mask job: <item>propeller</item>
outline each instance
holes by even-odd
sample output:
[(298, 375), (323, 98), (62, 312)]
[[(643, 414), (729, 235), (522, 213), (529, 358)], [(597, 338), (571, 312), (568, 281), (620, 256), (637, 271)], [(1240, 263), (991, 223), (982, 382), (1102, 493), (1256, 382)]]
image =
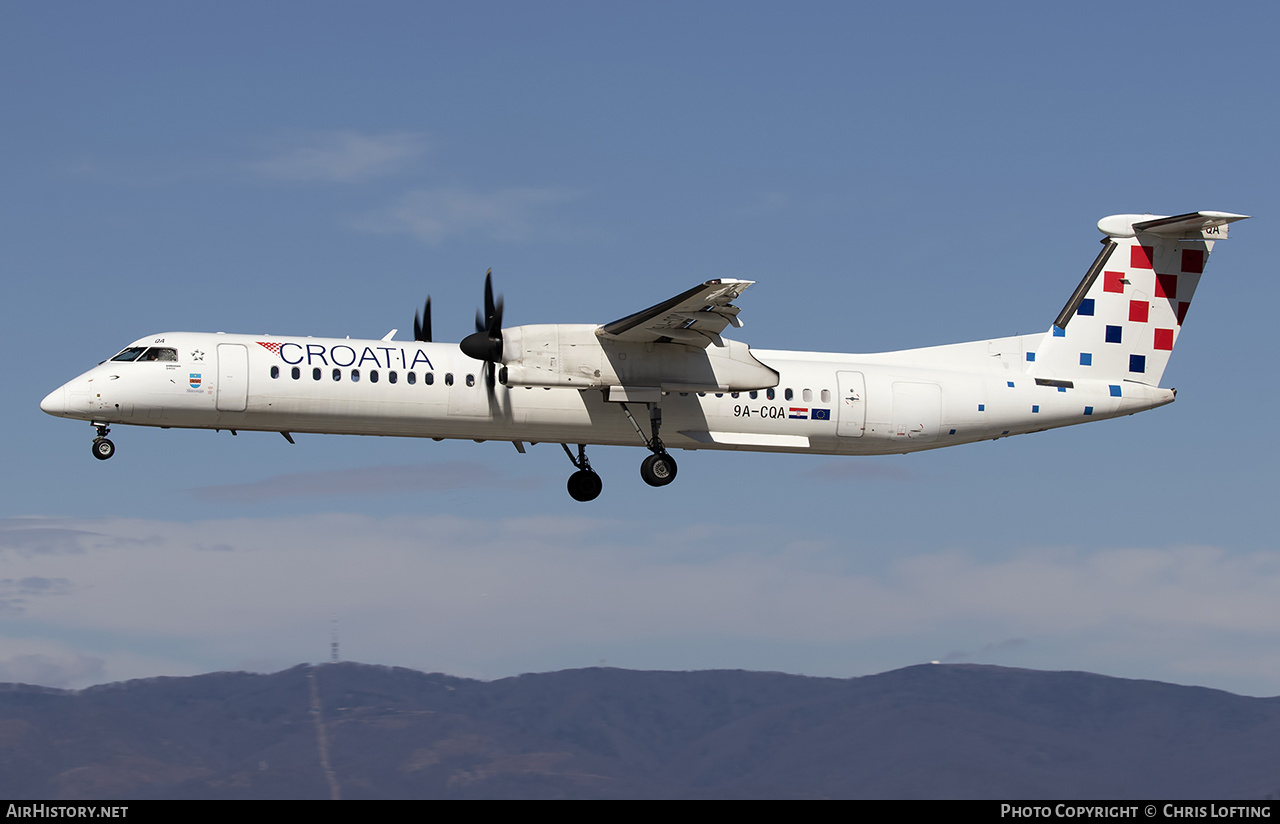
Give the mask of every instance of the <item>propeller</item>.
[(413, 328), (414, 332), (414, 340), (420, 342), (432, 342), (431, 331), (431, 298), (428, 296), (425, 303), (421, 323), (416, 309)]
[(494, 365), (502, 360), (503, 348), (502, 326), (503, 300), (499, 294), (495, 302), (492, 285), (491, 268), (486, 275), (484, 296), (485, 300), (484, 317), (477, 311), (475, 324), (476, 332), (460, 341), (460, 349), (466, 356), (486, 362), (485, 376), (488, 386), (492, 389), (495, 383)]

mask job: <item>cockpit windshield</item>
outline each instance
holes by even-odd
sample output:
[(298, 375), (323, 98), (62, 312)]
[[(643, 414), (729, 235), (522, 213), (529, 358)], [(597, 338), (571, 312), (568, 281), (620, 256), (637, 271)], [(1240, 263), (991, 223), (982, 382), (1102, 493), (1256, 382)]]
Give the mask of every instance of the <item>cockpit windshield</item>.
[(176, 349), (164, 347), (136, 347), (128, 347), (110, 360), (117, 362), (148, 361), (155, 361), (178, 362)]

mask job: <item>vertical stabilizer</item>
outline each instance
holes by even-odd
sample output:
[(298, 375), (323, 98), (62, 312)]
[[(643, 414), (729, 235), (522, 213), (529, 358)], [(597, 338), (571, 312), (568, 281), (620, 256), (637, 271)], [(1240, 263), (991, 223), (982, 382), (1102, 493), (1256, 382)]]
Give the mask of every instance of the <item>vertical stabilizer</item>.
[(1215, 241), (1227, 238), (1227, 225), (1246, 216), (1220, 212), (1199, 212), (1172, 217), (1144, 215), (1113, 215), (1100, 220), (1097, 227), (1106, 235), (1101, 252), (1034, 353), (1028, 353), (1027, 372), (1041, 378), (1127, 380), (1158, 386)]

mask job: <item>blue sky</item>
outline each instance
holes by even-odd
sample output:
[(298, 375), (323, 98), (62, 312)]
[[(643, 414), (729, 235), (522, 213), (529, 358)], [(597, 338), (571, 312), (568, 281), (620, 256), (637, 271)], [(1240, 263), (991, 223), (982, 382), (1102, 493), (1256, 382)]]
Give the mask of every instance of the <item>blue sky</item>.
[[(269, 670), (327, 658), (331, 617), (339, 620), (344, 658), (487, 678), (596, 664), (643, 668), (741, 668), (851, 677), (933, 659), (1088, 671), (1280, 695), (1280, 563), (1275, 552), (1274, 305), (1271, 215), (1276, 214), (1275, 10), (1267, 4), (982, 5), (885, 8), (849, 4), (339, 3), (10, 3), (0, 6), (0, 249), (9, 385), (0, 402), (0, 679), (73, 686), (132, 677), (243, 668)], [(737, 337), (757, 347), (867, 352), (1045, 330), (1095, 255), (1102, 215), (1200, 209), (1255, 214), (1216, 249), (1164, 381), (1181, 390), (1176, 405), (1122, 420), (918, 455), (865, 459), (681, 452), (677, 484), (653, 491), (638, 478), (639, 449), (593, 449), (606, 492), (587, 507), (564, 494), (570, 465), (554, 444), (519, 455), (508, 445), (304, 436), (292, 447), (276, 435), (116, 429), (117, 457), (102, 464), (89, 456), (90, 427), (40, 413), (43, 394), (144, 334), (180, 330), (407, 338), (413, 311), (431, 293), (437, 340), (468, 334), (489, 266), (507, 299), (506, 323), (608, 322), (714, 277), (752, 278)]]

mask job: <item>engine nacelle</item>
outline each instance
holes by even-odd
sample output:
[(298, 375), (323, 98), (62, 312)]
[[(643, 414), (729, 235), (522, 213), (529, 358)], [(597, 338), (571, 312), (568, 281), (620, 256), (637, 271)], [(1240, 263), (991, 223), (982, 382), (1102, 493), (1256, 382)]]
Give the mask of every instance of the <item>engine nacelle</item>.
[(657, 387), (667, 391), (746, 391), (777, 386), (779, 374), (755, 359), (747, 344), (722, 338), (705, 347), (674, 342), (658, 343), (621, 342), (598, 336), (594, 324), (548, 324), (503, 329), (503, 365), (498, 378), (504, 385), (584, 388), (633, 387)]

